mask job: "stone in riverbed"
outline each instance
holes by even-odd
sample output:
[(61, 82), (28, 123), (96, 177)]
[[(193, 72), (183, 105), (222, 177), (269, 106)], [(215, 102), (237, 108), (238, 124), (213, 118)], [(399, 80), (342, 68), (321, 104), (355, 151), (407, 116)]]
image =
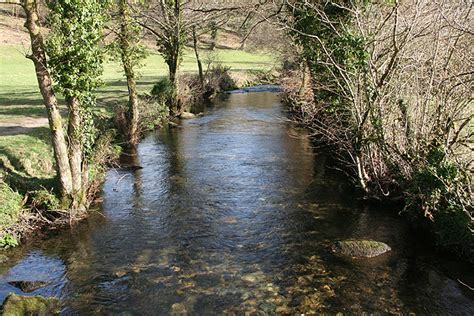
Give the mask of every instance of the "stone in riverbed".
[(355, 257), (374, 257), (382, 254), (391, 250), (391, 248), (386, 244), (382, 242), (371, 240), (345, 240), (341, 241), (338, 241), (331, 245), (330, 250), (335, 254), (348, 256)]
[(51, 298), (47, 298), (39, 296), (23, 296), (12, 293), (7, 296), (2, 306), (3, 311), (2, 315), (7, 316), (30, 315), (46, 316), (47, 315), (59, 315), (60, 311), (60, 303), (58, 299), (53, 297)]
[(260, 310), (266, 314), (266, 315), (270, 314), (274, 314), (275, 310), (277, 306), (275, 304), (267, 302), (263, 302), (258, 306)]
[(171, 313), (174, 315), (180, 315), (187, 314), (187, 311), (185, 305), (181, 303), (176, 303), (172, 305), (172, 309)]
[(47, 286), (50, 283), (43, 281), (10, 281), (9, 284), (17, 288), (26, 293), (32, 292), (40, 288)]
[(184, 112), (180, 114), (180, 118), (183, 119), (191, 119), (196, 117), (196, 115), (192, 113), (188, 112)]

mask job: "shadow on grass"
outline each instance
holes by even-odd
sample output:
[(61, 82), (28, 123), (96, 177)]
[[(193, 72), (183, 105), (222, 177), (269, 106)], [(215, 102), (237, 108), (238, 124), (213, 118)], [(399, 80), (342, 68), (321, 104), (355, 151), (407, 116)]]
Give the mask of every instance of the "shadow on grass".
[(9, 116), (17, 116), (38, 117), (47, 117), (47, 113), (44, 107), (45, 106), (20, 106), (16, 107), (8, 107), (1, 109), (0, 110), (0, 115)]
[(34, 137), (40, 140), (49, 146), (51, 143), (51, 134), (49, 126), (34, 127), (20, 127), (15, 126), (13, 127), (0, 127), (0, 136), (10, 136), (27, 135), (31, 137)]
[(26, 105), (33, 106), (43, 105), (43, 101), (41, 95), (36, 91), (26, 91), (28, 92), (16, 93), (0, 94), (0, 104), (3, 108), (3, 106), (22, 106)]
[[(21, 158), (16, 154), (12, 151), (12, 148), (19, 147), (25, 147), (25, 142), (30, 146), (38, 146), (26, 138), (20, 139), (16, 137), (9, 138), (2, 138), (2, 145), (0, 145), (0, 157), (3, 156), (9, 161), (13, 168), (13, 170), (10, 168), (4, 165), (0, 159), (0, 166), (8, 173), (23, 173), (28, 174), (28, 173)], [(20, 130), (15, 134), (10, 134), (6, 136), (19, 136), (36, 138), (38, 140), (48, 147), (51, 146), (51, 137), (49, 127), (37, 127), (33, 128), (22, 128), (27, 130), (27, 132)], [(1, 134), (2, 128), (0, 128), (0, 136), (5, 136)]]
[[(4, 170), (4, 181), (13, 189), (23, 195), (29, 192), (42, 189), (46, 189), (49, 191), (53, 191), (57, 189), (56, 181), (56, 177), (46, 178), (42, 178), (31, 176), (25, 175), (4, 165), (3, 161), (0, 160), (0, 168)], [(5, 155), (15, 167), (19, 164), (21, 165), (18, 159), (12, 155), (6, 150), (4, 148), (0, 148), (0, 155)]]
[[(137, 81), (137, 86), (147, 85), (151, 85), (164, 78), (166, 76), (141, 76)], [(122, 90), (126, 92), (127, 92), (127, 84), (125, 79), (121, 79), (123, 80), (115, 80), (105, 81), (105, 86), (101, 88), (103, 90), (108, 92), (112, 90), (107, 90), (107, 87), (122, 87), (126, 90)]]
[(14, 190), (23, 195), (27, 194), (29, 192), (44, 189), (48, 191), (57, 193), (57, 183), (55, 177), (49, 178), (28, 177), (16, 172), (7, 172), (4, 178), (5, 182)]
[(12, 136), (28, 134), (33, 132), (33, 131), (38, 128), (32, 127), (12, 126), (4, 126), (6, 127), (0, 126), (0, 136)]

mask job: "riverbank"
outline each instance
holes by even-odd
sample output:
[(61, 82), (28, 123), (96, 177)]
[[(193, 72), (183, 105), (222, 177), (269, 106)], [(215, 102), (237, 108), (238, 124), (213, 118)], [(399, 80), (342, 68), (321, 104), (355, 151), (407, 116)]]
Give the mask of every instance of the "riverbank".
[[(298, 124), (308, 129), (312, 135), (315, 146), (330, 151), (337, 162), (337, 168), (344, 170), (365, 199), (381, 205), (395, 203), (399, 205), (397, 212), (403, 215), (412, 225), (430, 235), (433, 243), (448, 253), (474, 263), (474, 211), (472, 207), (472, 196), (469, 163), (465, 163), (463, 154), (464, 150), (460, 151), (458, 160), (451, 160), (436, 138), (430, 143), (423, 140), (426, 150), (422, 152), (418, 147), (420, 157), (414, 157), (414, 151), (407, 150), (399, 140), (407, 136), (409, 145), (414, 135), (404, 135), (398, 138), (395, 125), (404, 119), (397, 118), (394, 124), (384, 128), (390, 136), (386, 136), (386, 140), (375, 142), (371, 139), (377, 132), (372, 130), (363, 131), (361, 125), (356, 128), (356, 120), (342, 104), (338, 109), (333, 109), (324, 103), (316, 104), (310, 72), (294, 65), (284, 70), (280, 80), (283, 92), (282, 97), (293, 120)], [(371, 112), (367, 111), (364, 121), (369, 121)], [(374, 173), (369, 178), (367, 169)], [(354, 142), (359, 142), (361, 147), (357, 147)], [(355, 133), (354, 129), (359, 129), (360, 134)]]
[[(61, 223), (71, 223), (57, 214), (52, 217), (49, 210), (60, 209), (55, 194), (55, 168), (46, 113), (37, 86), (33, 65), (24, 55), (22, 46), (3, 44), (0, 51), (0, 66), (2, 70), (0, 78), (0, 206), (0, 246), (16, 246), (22, 238), (36, 229)], [(97, 106), (94, 110), (96, 119), (101, 121), (102, 133), (114, 133), (114, 118), (116, 106), (127, 102), (127, 88), (119, 63), (107, 62), (103, 76), (104, 86), (99, 89)], [(242, 51), (217, 50), (213, 52), (214, 58), (226, 66), (231, 68), (236, 75), (245, 78), (248, 71), (265, 72), (272, 67), (273, 56), (263, 54), (254, 54)], [(150, 92), (154, 84), (166, 75), (166, 67), (162, 58), (151, 52), (138, 72), (142, 75), (138, 82), (139, 93), (146, 94)], [(151, 129), (160, 124), (162, 113), (156, 108), (156, 104), (147, 104), (145, 98), (142, 105), (142, 112), (145, 117), (144, 128)], [(181, 69), (183, 73), (192, 73), (197, 71), (193, 52), (187, 51), (184, 57)], [(116, 142), (113, 146), (107, 146), (115, 156), (121, 144)], [(63, 117), (67, 115), (64, 105), (64, 100), (60, 99), (60, 107)], [(54, 218), (59, 217), (59, 223)], [(113, 141), (113, 136), (108, 142)]]

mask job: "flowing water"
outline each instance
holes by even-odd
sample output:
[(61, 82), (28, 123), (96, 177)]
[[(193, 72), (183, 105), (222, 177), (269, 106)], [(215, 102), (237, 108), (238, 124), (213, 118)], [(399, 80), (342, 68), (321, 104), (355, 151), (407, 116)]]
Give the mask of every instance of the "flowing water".
[[(9, 261), (0, 268), (0, 300), (9, 292), (22, 292), (7, 282), (16, 280), (47, 280), (48, 285), (31, 293), (59, 297), (64, 304), (63, 314), (128, 315), (157, 315), (173, 313), (212, 314), (254, 312), (258, 313), (335, 312), (359, 313), (363, 312), (474, 315), (474, 293), (459, 282), (472, 282), (474, 278), (472, 266), (446, 260), (425, 246), (423, 239), (416, 238), (395, 211), (381, 206), (368, 208), (357, 200), (346, 177), (327, 167), (326, 156), (314, 152), (306, 135), (286, 120), (277, 93), (260, 92), (229, 95), (228, 99), (217, 104), (204, 116), (183, 122), (182, 127), (157, 132), (146, 137), (130, 160), (143, 169), (129, 168), (109, 170), (104, 188), (101, 211), (70, 230), (57, 231), (48, 239), (31, 243), (11, 252)], [(392, 252), (371, 259), (342, 258), (332, 255), (327, 248), (334, 241), (348, 238), (377, 239), (392, 246)]]

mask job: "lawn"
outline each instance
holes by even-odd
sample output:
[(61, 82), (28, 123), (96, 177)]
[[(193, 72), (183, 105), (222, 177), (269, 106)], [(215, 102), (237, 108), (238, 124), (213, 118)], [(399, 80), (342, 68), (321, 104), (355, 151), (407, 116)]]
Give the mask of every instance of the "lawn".
[[(46, 117), (38, 89), (32, 62), (25, 58), (26, 49), (20, 46), (5, 46), (0, 46), (0, 123), (19, 123), (25, 117)], [(210, 53), (203, 51), (201, 53), (204, 64), (208, 60), (219, 62), (235, 71), (243, 71), (253, 69), (261, 70), (273, 68), (274, 58), (268, 54), (254, 54), (243, 51), (231, 50), (217, 50)], [(108, 61), (105, 64), (103, 78), (105, 85), (98, 90), (98, 105), (112, 105), (116, 102), (122, 102), (127, 93), (127, 89), (121, 68), (118, 62)], [(138, 82), (140, 92), (150, 91), (152, 86), (158, 79), (167, 75), (167, 68), (162, 57), (151, 51), (139, 70), (141, 76)], [(180, 72), (196, 72), (197, 68), (194, 55), (189, 49), (184, 55)]]

